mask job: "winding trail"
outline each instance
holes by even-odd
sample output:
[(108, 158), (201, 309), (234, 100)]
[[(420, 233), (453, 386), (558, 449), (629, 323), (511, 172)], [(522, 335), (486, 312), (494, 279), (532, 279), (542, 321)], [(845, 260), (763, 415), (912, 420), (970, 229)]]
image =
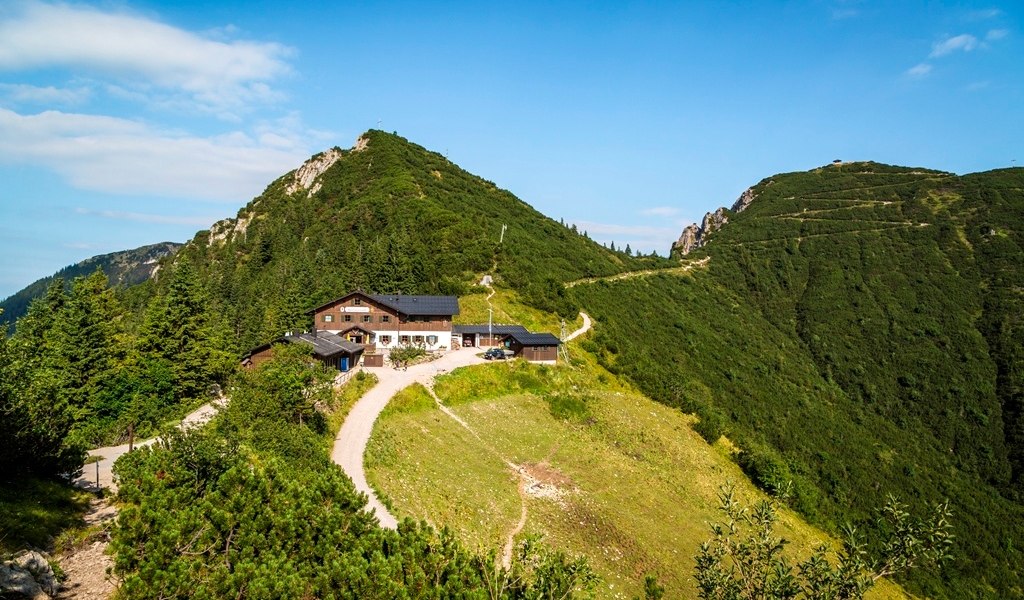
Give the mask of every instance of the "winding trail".
[(592, 321), (588, 314), (582, 312), (579, 313), (583, 320), (583, 323), (581, 327), (568, 335), (566, 337), (562, 342), (567, 342), (572, 340), (589, 331), (592, 327)]
[(610, 282), (641, 277), (645, 277), (655, 275), (681, 275), (689, 272), (695, 268), (704, 267), (710, 262), (710, 257), (705, 257), (701, 259), (688, 261), (678, 267), (674, 267), (661, 269), (651, 269), (636, 271), (630, 271), (608, 276), (585, 278), (564, 283), (565, 287), (569, 288), (584, 284), (589, 284), (603, 281)]
[[(367, 481), (364, 464), (365, 451), (373, 430), (374, 423), (392, 397), (406, 387), (415, 383), (421, 383), (433, 394), (433, 381), (436, 376), (460, 367), (487, 362), (478, 354), (479, 349), (471, 347), (450, 351), (434, 361), (412, 366), (405, 371), (386, 367), (372, 370), (378, 378), (378, 383), (361, 397), (350, 411), (336, 437), (330, 458), (352, 479), (357, 490), (368, 496), (367, 509), (375, 514), (382, 527), (396, 529), (398, 521), (383, 504)], [(590, 330), (593, 323), (589, 315), (580, 312), (584, 325), (567, 336), (565, 341), (572, 340)], [(442, 411), (468, 430), (473, 430), (446, 407), (434, 396)], [(520, 468), (509, 463), (515, 470)]]
[(396, 529), (398, 521), (385, 507), (367, 481), (363, 462), (366, 447), (372, 433), (374, 423), (392, 397), (407, 386), (418, 382), (430, 388), (435, 376), (459, 367), (486, 362), (477, 354), (478, 348), (465, 348), (450, 351), (434, 361), (411, 366), (406, 371), (385, 367), (371, 370), (378, 378), (378, 383), (359, 399), (348, 414), (335, 440), (331, 455), (332, 461), (340, 466), (352, 480), (357, 490), (368, 497), (367, 510), (376, 514), (381, 527)]

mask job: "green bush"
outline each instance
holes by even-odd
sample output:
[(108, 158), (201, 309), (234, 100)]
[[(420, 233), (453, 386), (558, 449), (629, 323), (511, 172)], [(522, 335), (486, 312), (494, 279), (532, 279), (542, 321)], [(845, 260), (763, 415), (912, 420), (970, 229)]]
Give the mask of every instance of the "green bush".
[(783, 458), (774, 451), (763, 446), (755, 445), (750, 448), (741, 450), (737, 457), (738, 464), (756, 485), (771, 495), (776, 496), (788, 492), (792, 479), (792, 475)]
[(704, 407), (698, 411), (698, 420), (693, 426), (694, 430), (706, 441), (711, 444), (715, 443), (722, 436), (726, 434), (727, 430), (727, 418), (719, 411), (709, 407)]

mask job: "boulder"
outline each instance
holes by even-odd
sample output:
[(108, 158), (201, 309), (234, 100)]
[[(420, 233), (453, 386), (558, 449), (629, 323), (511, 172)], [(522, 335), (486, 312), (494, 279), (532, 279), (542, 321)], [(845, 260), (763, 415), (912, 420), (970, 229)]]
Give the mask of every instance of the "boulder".
[(43, 554), (33, 551), (23, 551), (15, 556), (13, 560), (6, 561), (0, 564), (0, 595), (6, 598), (19, 596), (36, 600), (46, 600), (56, 595), (60, 586), (47, 559)]

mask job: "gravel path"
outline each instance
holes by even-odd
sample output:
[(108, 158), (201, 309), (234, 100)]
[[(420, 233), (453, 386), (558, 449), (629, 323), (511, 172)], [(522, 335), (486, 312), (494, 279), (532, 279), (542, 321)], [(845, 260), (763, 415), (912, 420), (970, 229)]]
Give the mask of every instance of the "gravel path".
[(578, 329), (567, 336), (563, 342), (568, 342), (585, 333), (591, 329), (592, 325), (592, 321), (588, 314), (582, 312), (579, 313), (583, 320), (583, 325)]
[[(112, 479), (112, 465), (119, 457), (128, 452), (129, 447), (128, 443), (116, 446), (102, 447), (89, 451), (89, 457), (99, 457), (99, 462), (86, 464), (83, 469), (83, 473), (75, 481), (76, 486), (93, 491), (97, 491), (101, 488), (107, 488), (117, 491)], [(203, 425), (215, 415), (223, 399), (212, 403), (205, 404), (185, 417), (179, 426), (183, 430)], [(157, 438), (152, 438), (138, 441), (133, 445), (137, 448), (150, 445), (155, 442)]]
[(409, 367), (408, 370), (397, 370), (390, 367), (367, 369), (378, 377), (379, 382), (357, 402), (347, 416), (336, 438), (331, 457), (353, 481), (357, 490), (368, 496), (368, 510), (375, 513), (382, 527), (393, 529), (397, 528), (397, 520), (383, 505), (367, 482), (363, 462), (366, 447), (370, 438), (375, 421), (390, 399), (401, 390), (415, 382), (430, 386), (435, 376), (459, 367), (486, 362), (479, 356), (477, 348), (465, 348), (458, 350), (450, 351), (437, 360)]

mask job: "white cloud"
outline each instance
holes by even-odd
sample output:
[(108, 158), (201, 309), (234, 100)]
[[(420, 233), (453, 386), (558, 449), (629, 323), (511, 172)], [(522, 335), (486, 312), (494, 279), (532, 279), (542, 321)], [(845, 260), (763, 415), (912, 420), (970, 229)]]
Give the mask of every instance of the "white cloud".
[(52, 169), (78, 188), (113, 193), (197, 198), (237, 202), (247, 200), (261, 192), (268, 182), (302, 163), (310, 154), (294, 136), (286, 145), (264, 143), (241, 131), (210, 137), (205, 137), (158, 130), (144, 123), (113, 117), (51, 111), (26, 116), (0, 107), (0, 162), (30, 164)]
[(960, 34), (960, 35), (949, 37), (942, 41), (934, 44), (932, 51), (929, 56), (931, 58), (941, 57), (956, 51), (961, 51), (968, 52), (974, 49), (978, 46), (978, 40), (975, 36), (968, 34)]
[(669, 217), (677, 215), (679, 212), (679, 208), (664, 206), (659, 207), (654, 207), (642, 210), (641, 214), (645, 216), (652, 216)]
[[(198, 108), (214, 113), (230, 115), (253, 103), (276, 102), (282, 95), (267, 84), (291, 71), (285, 59), (293, 54), (292, 50), (280, 44), (240, 40), (226, 41), (205, 37), (127, 12), (105, 12), (89, 7), (29, 2), (17, 5), (21, 10), (0, 12), (0, 71), (19, 71), (44, 68), (62, 68), (113, 77), (129, 88), (162, 104), (188, 99)], [(223, 37), (233, 31), (218, 30), (217, 37)]]
[(80, 104), (88, 100), (92, 92), (88, 87), (65, 88), (59, 88), (52, 86), (43, 87), (25, 84), (16, 84), (0, 83), (0, 96), (11, 103), (21, 104), (25, 103), (55, 105), (73, 105)]
[(986, 38), (987, 41), (996, 41), (1004, 38), (1009, 34), (1008, 30), (1004, 29), (993, 29), (988, 31)]
[(908, 76), (916, 78), (922, 78), (926, 76), (930, 73), (932, 69), (932, 65), (925, 63), (921, 63), (909, 69), (905, 72)]
[(123, 220), (146, 223), (184, 225), (207, 227), (222, 217), (196, 216), (188, 216), (166, 215), (124, 211), (102, 210), (96, 210), (84, 208), (76, 208), (75, 212), (82, 215), (102, 217), (108, 219)]

